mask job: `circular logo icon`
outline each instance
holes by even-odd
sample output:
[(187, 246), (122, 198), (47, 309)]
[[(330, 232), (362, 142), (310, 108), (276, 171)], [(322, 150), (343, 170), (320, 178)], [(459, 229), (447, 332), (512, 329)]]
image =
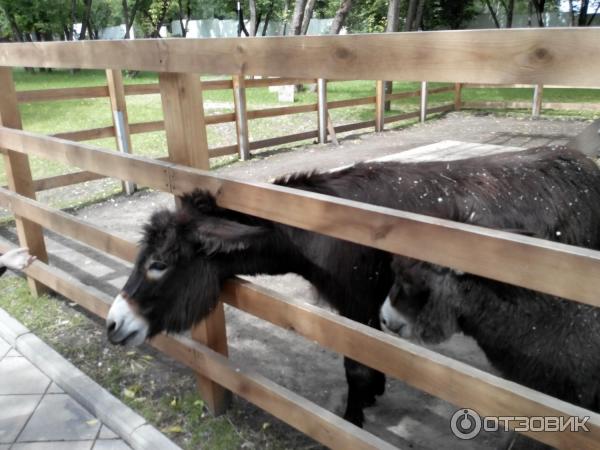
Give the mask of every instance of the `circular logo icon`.
[(460, 439), (465, 440), (469, 440), (475, 438), (481, 430), (482, 424), (481, 418), (477, 412), (471, 409), (465, 409), (456, 410), (451, 419), (450, 427), (454, 435)]

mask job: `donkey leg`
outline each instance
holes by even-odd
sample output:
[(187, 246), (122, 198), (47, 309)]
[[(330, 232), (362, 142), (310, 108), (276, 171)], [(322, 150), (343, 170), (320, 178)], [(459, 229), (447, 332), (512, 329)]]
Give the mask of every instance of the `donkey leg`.
[(356, 425), (362, 427), (364, 419), (363, 408), (375, 404), (375, 396), (383, 394), (385, 387), (385, 375), (358, 362), (349, 358), (345, 358), (344, 361), (348, 386), (348, 393), (346, 409), (344, 418)]

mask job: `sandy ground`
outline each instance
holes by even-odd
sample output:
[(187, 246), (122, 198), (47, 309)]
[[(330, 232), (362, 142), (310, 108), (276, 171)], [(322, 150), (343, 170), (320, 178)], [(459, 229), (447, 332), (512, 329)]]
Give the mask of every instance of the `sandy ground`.
[[(296, 171), (325, 170), (449, 139), (462, 141), (526, 147), (550, 144), (563, 144), (586, 126), (587, 122), (570, 120), (536, 120), (453, 113), (441, 119), (405, 129), (351, 136), (344, 139), (340, 145), (307, 146), (291, 151), (264, 152), (248, 162), (238, 163), (219, 169), (216, 173), (246, 180), (266, 181), (278, 176)], [(341, 357), (295, 335), (231, 308), (226, 307), (227, 325), (231, 358), (245, 367), (254, 369), (280, 384), (339, 414), (345, 403), (346, 385)], [(505, 433), (485, 434), (472, 441), (460, 441), (452, 435), (449, 426), (449, 419), (457, 407), (414, 389), (397, 380), (389, 379), (386, 395), (380, 398), (375, 406), (367, 409), (365, 428), (400, 448), (427, 449), (496, 449), (506, 437)], [(120, 261), (100, 255), (84, 246), (49, 234), (53, 262), (82, 280), (114, 294), (127, 278), (129, 267)], [(130, 197), (119, 197), (79, 210), (77, 215), (109, 230), (129, 238), (138, 238), (140, 227), (157, 207), (172, 205), (172, 198), (165, 194), (145, 191)], [(299, 301), (317, 302), (314, 291), (306, 281), (294, 274), (277, 277), (260, 276), (254, 280)], [(455, 336), (452, 340), (433, 349), (488, 371), (493, 371), (478, 347), (469, 337)]]

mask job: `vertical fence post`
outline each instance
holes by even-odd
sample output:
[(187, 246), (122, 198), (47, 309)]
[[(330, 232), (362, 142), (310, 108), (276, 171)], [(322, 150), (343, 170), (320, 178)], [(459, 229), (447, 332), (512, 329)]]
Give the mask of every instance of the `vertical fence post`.
[[(209, 156), (205, 121), (204, 117), (201, 82), (199, 76), (195, 74), (173, 73), (159, 73), (159, 81), (169, 156), (172, 162), (196, 168), (209, 170)], [(227, 357), (227, 340), (223, 307), (220, 301), (214, 311), (202, 322), (192, 330), (192, 338)], [(230, 400), (230, 392), (197, 372), (197, 378), (200, 390), (204, 400), (211, 411), (217, 415), (222, 413), (227, 407)]]
[(534, 89), (534, 93), (532, 105), (532, 117), (537, 118), (540, 116), (542, 107), (543, 95), (543, 84), (537, 84)]
[(239, 156), (242, 161), (246, 160), (250, 158), (249, 137), (245, 84), (245, 75), (235, 75), (232, 77), (235, 112), (237, 143)]
[[(132, 150), (128, 116), (124, 88), (122, 74), (121, 70), (106, 69), (106, 74), (112, 112), (112, 116), (117, 146), (120, 152), (129, 154)], [(123, 188), (127, 195), (132, 195), (135, 191), (136, 187), (134, 183), (130, 181), (123, 181)]]
[(327, 143), (327, 120), (328, 116), (327, 93), (327, 80), (320, 78), (317, 80), (318, 102), (318, 135), (319, 143), (323, 144)]
[(462, 91), (462, 83), (457, 83), (455, 84), (454, 97), (454, 107), (455, 111), (460, 111), (462, 107), (462, 97), (461, 99)]
[(420, 119), (421, 123), (424, 123), (426, 119), (427, 113), (428, 91), (427, 87), (427, 83), (428, 82), (425, 81), (421, 82), (421, 98), (420, 115)]
[[(36, 198), (35, 190), (28, 157), (27, 155), (7, 150), (3, 150), (6, 175), (9, 189), (21, 195), (34, 199)], [(0, 116), (0, 126), (18, 129), (22, 129), (22, 123), (11, 68), (0, 67)], [(48, 261), (42, 228), (35, 223), (15, 215), (16, 227), (20, 246), (29, 248), (30, 253), (36, 256), (40, 260), (44, 262)], [(28, 278), (28, 284), (33, 296), (40, 296), (45, 290), (45, 286), (32, 278)]]
[(384, 129), (384, 117), (385, 97), (384, 80), (376, 80), (376, 96), (375, 119), (375, 132), (382, 132)]

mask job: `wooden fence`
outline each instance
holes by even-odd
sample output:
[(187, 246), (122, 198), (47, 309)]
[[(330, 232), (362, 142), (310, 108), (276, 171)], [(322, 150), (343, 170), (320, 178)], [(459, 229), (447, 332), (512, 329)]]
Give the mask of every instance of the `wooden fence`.
[[(205, 115), (205, 125), (236, 123), (237, 144), (218, 147), (209, 149), (209, 157), (217, 157), (239, 153), (241, 159), (247, 159), (253, 150), (316, 138), (322, 143), (327, 142), (329, 135), (335, 139), (335, 134), (374, 126), (376, 131), (383, 131), (384, 124), (419, 117), (423, 122), (429, 114), (453, 110), (455, 105), (451, 104), (428, 108), (426, 99), (431, 95), (454, 91), (455, 87), (442, 87), (405, 92), (398, 92), (386, 95), (382, 89), (377, 89), (377, 95), (345, 100), (327, 101), (327, 79), (278, 78), (248, 79), (240, 75), (235, 75), (230, 79), (202, 81), (202, 90), (233, 90), (234, 112), (219, 114)], [(106, 69), (107, 86), (60, 88), (16, 92), (18, 103), (25, 103), (109, 97), (113, 121), (112, 126), (57, 133), (52, 136), (79, 142), (97, 139), (115, 137), (118, 149), (128, 154), (132, 152), (131, 135), (165, 130), (164, 120), (132, 123), (128, 120), (126, 96), (135, 95), (160, 94), (160, 85), (155, 83), (124, 85), (121, 70)], [(295, 85), (297, 84), (315, 84), (319, 86), (317, 103), (252, 110), (247, 110), (246, 89), (275, 86)], [(249, 120), (284, 116), (309, 112), (318, 112), (318, 129), (249, 142)], [(381, 106), (376, 119), (334, 126), (329, 115), (329, 110), (371, 104)], [(35, 180), (35, 190), (40, 191), (103, 178), (100, 174), (89, 172), (78, 172)], [(383, 105), (386, 100), (395, 100), (419, 96), (423, 99), (419, 110), (383, 118)], [(124, 188), (129, 194), (135, 188), (131, 182), (124, 182)]]
[[(5, 159), (9, 189), (0, 189), (0, 203), (14, 212), (20, 244), (28, 246), (39, 259), (26, 271), (33, 293), (50, 288), (104, 318), (111, 300), (105, 293), (86, 285), (47, 263), (42, 227), (77, 240), (123, 260), (132, 261), (136, 252), (134, 244), (83, 220), (37, 202), (27, 157), (32, 155), (68, 164), (99, 175), (125, 180), (178, 195), (200, 186), (215, 193), (219, 206), (249, 214), (581, 302), (600, 306), (600, 252), (362, 203), (261, 183), (248, 183), (218, 177), (207, 171), (209, 158), (199, 74), (222, 74), (253, 75), (318, 79), (381, 79), (438, 81), (456, 83), (514, 83), (592, 85), (599, 82), (600, 54), (598, 29), (520, 30), (402, 33), (375, 35), (276, 38), (56, 43), (0, 45), (0, 146)], [(227, 284), (221, 300), (271, 323), (288, 329), (459, 406), (473, 408), (485, 416), (587, 416), (589, 432), (544, 432), (526, 433), (533, 438), (559, 448), (595, 449), (600, 441), (600, 415), (505, 380), (310, 305), (298, 305), (269, 290), (235, 278)], [(94, 147), (70, 140), (22, 131), (11, 67), (103, 68), (158, 71), (170, 161), (154, 160)], [(159, 336), (151, 344), (195, 370), (204, 399), (213, 411), (219, 412), (226, 408), (229, 389), (331, 448), (385, 449), (393, 446), (284, 388), (228, 360), (222, 304), (208, 319), (193, 330), (192, 338)], [(477, 42), (477, 52), (472, 51), (472, 42)], [(0, 242), (0, 252), (8, 248)]]

